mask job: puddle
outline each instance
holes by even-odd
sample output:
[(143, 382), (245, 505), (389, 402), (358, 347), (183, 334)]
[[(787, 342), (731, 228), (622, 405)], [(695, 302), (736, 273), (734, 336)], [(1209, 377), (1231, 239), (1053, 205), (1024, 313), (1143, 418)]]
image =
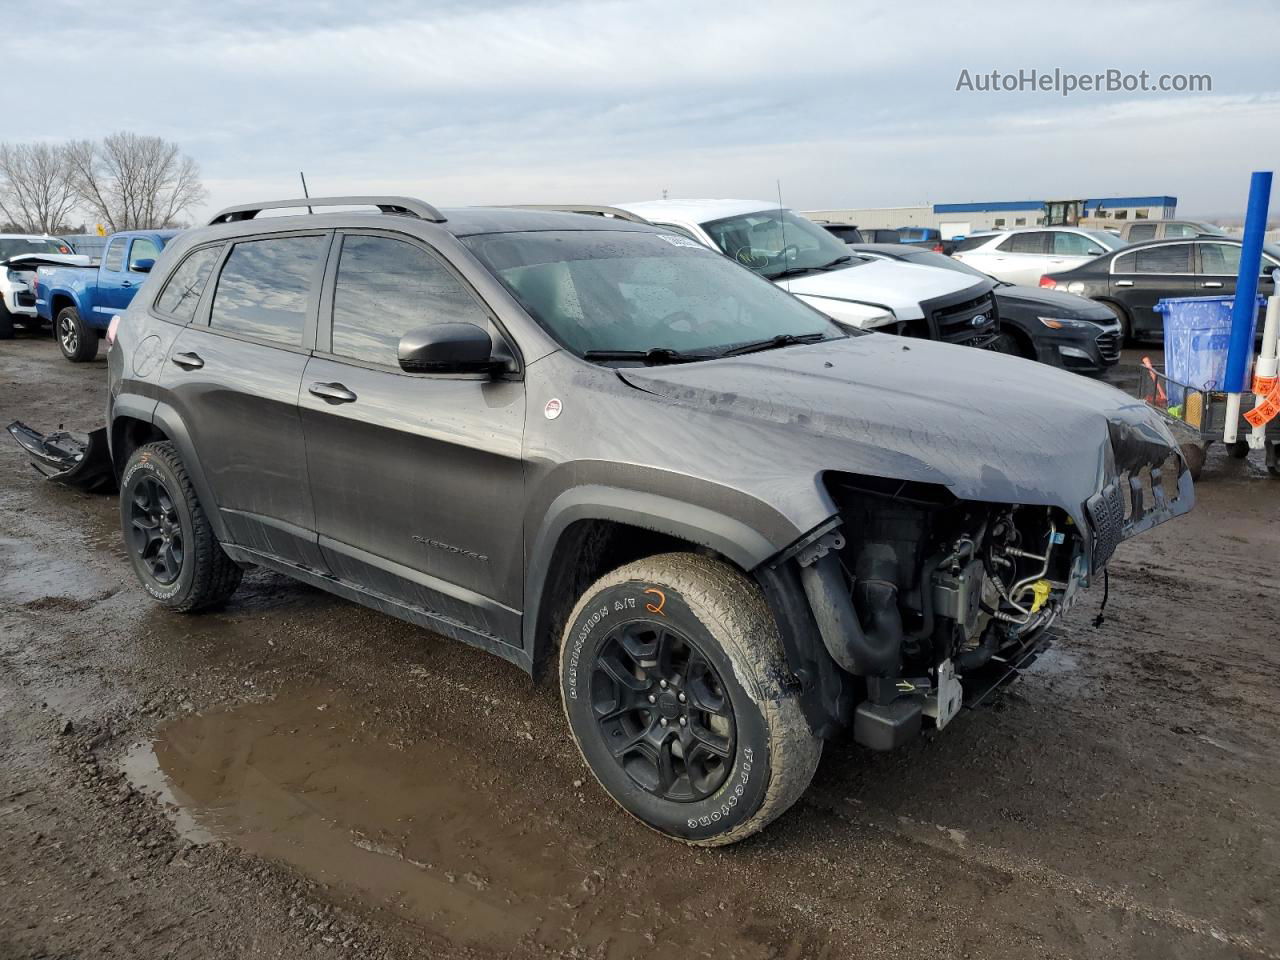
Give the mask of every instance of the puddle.
[[(582, 811), (566, 819), (566, 804), (580, 804), (568, 783), (535, 790), (528, 761), (512, 762), (512, 750), (479, 731), (470, 745), (433, 733), (416, 743), (398, 742), (389, 731), (368, 725), (366, 712), (341, 695), (329, 691), (181, 718), (163, 730), (158, 739), (133, 747), (122, 764), (133, 785), (166, 803), (180, 833), (193, 841), (223, 840), (260, 856), (286, 862), (315, 879), (367, 903), (389, 909), (455, 943), (501, 951), (563, 951), (603, 958), (622, 958), (651, 953), (655, 944), (721, 949), (734, 956), (768, 956), (724, 900), (724, 862), (711, 871), (687, 848), (674, 846), (635, 826), (640, 835), (621, 844), (634, 850), (604, 849), (595, 830), (581, 831)], [(695, 881), (681, 864), (708, 875)]]

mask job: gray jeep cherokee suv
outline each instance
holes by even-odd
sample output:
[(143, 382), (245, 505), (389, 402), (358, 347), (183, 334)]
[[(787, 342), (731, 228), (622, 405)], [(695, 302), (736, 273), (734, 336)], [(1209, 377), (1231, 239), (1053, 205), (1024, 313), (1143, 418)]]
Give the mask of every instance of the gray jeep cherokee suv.
[[(1007, 356), (875, 334), (851, 336), (765, 279), (688, 239), (651, 226), (578, 214), (512, 209), (439, 210), (406, 197), (283, 201), (232, 208), (172, 241), (122, 320), (109, 355), (109, 444), (119, 483), (122, 528), (139, 580), (158, 602), (188, 612), (225, 602), (249, 565), (261, 565), (502, 656), (530, 672), (556, 654), (567, 723), (590, 770), (620, 806), (659, 831), (695, 844), (727, 844), (759, 830), (799, 798), (817, 767), (823, 740), (845, 732), (879, 750), (899, 745), (927, 723), (938, 728), (1041, 648), (1047, 630), (1102, 571), (1118, 541), (1192, 507), (1193, 488), (1175, 442), (1154, 412), (1109, 387)], [(379, 212), (257, 218), (264, 208), (374, 206)]]

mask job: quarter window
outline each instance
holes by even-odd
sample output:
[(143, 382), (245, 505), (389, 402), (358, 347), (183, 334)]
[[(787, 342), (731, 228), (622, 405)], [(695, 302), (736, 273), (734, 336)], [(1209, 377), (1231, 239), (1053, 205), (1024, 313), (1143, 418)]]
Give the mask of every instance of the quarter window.
[(184, 321), (190, 321), (193, 317), (207, 280), (222, 248), (214, 246), (195, 251), (186, 257), (170, 277), (156, 302), (156, 310)]
[[(1130, 230), (1128, 236), (1128, 240), (1134, 243), (1147, 240), (1155, 239), (1156, 233), (1156, 224), (1152, 223), (1146, 223), (1144, 224), (1135, 224)], [(1175, 234), (1170, 231), (1169, 236), (1177, 236), (1180, 234)]]
[(412, 329), (439, 323), (458, 322), (471, 323), (487, 328), (490, 315), (473, 294), (434, 257), (414, 244), (386, 237), (347, 235), (343, 239), (334, 295), (332, 335), (332, 353), (339, 356), (396, 366), (400, 338)]
[(152, 239), (143, 237), (134, 240), (130, 251), (129, 262), (129, 270), (134, 271), (138, 262), (145, 259), (157, 260), (160, 254), (160, 249)]
[(103, 260), (103, 269), (109, 272), (121, 272), (123, 267), (125, 250), (129, 240), (123, 237), (112, 240), (109, 244)]
[(274, 238), (237, 243), (233, 248), (218, 279), (209, 325), (215, 330), (243, 334), (291, 346), (300, 346), (310, 298), (315, 288), (329, 240), (324, 235)]

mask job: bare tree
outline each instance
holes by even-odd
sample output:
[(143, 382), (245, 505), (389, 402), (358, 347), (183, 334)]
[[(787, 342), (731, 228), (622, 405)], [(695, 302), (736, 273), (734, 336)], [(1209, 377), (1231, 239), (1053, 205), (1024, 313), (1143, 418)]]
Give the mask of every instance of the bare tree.
[(72, 184), (67, 148), (61, 145), (42, 143), (27, 144), (0, 144), (0, 212), (6, 220), (27, 232), (56, 233), (65, 230), (66, 219), (77, 203), (77, 193)]
[(176, 226), (182, 214), (203, 201), (206, 196), (195, 161), (181, 152), (178, 145), (156, 137), (120, 132), (106, 137), (102, 142), (74, 141), (66, 147), (72, 183), (81, 205), (110, 231)]

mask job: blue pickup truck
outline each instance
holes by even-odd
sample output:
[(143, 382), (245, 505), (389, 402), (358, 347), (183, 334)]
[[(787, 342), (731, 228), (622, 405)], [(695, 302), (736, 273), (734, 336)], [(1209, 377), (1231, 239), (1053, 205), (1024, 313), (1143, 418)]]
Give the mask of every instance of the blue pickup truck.
[(167, 242), (178, 234), (177, 230), (122, 231), (109, 237), (99, 266), (40, 266), (36, 273), (36, 310), (41, 318), (53, 323), (54, 332), (64, 356), (71, 362), (87, 362), (97, 355), (99, 342), (116, 314), (123, 313), (144, 281)]

